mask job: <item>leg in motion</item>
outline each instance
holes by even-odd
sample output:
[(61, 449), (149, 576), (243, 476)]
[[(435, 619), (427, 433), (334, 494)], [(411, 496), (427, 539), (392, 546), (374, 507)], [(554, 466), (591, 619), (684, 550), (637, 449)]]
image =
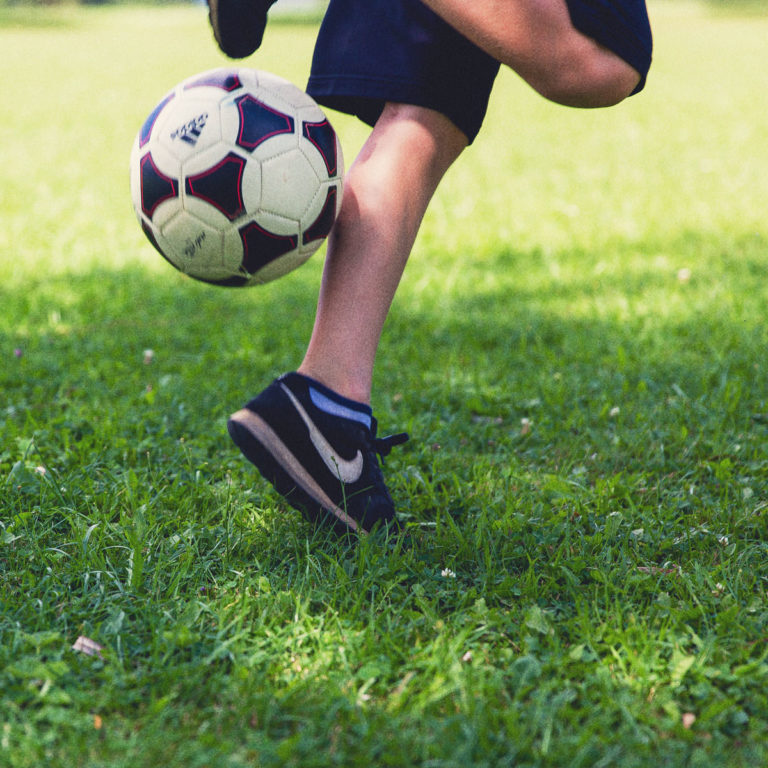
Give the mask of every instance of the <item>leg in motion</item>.
[[(504, 64), (510, 67), (543, 96), (558, 103), (575, 107), (602, 107), (616, 104), (631, 94), (643, 77), (637, 68), (648, 69), (644, 64), (632, 65), (623, 57), (575, 27), (566, 0), (474, 0), (470, 3), (460, 0), (422, 0), (426, 5), (479, 47)], [(639, 33), (644, 36), (647, 20), (642, 2), (634, 0), (623, 5), (633, 5)], [(616, 30), (616, 38), (626, 37), (626, 32)], [(578, 8), (580, 0), (572, 0), (573, 7)], [(628, 43), (618, 40), (622, 49)], [(648, 45), (650, 45), (650, 31), (648, 27)], [(643, 58), (639, 48), (636, 56)]]
[(329, 523), (338, 531), (369, 532), (376, 524), (396, 525), (394, 505), (385, 484), (376, 454), (385, 455), (408, 436), (376, 437), (377, 424), (369, 405), (374, 360), (383, 325), (428, 202), (446, 170), (466, 145), (467, 137), (440, 113), (420, 107), (388, 104), (349, 173), (340, 215), (330, 239), (315, 325), (306, 356), (298, 372), (284, 375), (231, 417), (228, 426), (231, 436), (243, 453), (287, 501), (314, 522)]
[(389, 104), (385, 109), (374, 130), (349, 171), (341, 212), (329, 242), (315, 325), (307, 353), (299, 371), (318, 379), (351, 399), (369, 403), (374, 359), (383, 325), (426, 208), (441, 178), (466, 145), (467, 138), (450, 120), (435, 111), (413, 106)]

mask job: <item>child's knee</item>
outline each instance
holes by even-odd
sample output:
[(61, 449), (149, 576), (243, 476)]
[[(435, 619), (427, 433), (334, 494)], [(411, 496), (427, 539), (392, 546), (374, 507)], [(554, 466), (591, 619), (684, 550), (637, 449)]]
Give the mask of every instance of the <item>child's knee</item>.
[(526, 80), (544, 97), (556, 103), (571, 107), (592, 108), (612, 106), (622, 101), (631, 94), (640, 81), (640, 74), (626, 62), (614, 53), (590, 41), (588, 45), (577, 45), (574, 49), (541, 64)]
[(429, 175), (441, 177), (467, 145), (467, 137), (449, 118), (437, 111), (420, 106), (388, 102), (373, 131), (371, 146), (383, 154), (390, 153), (389, 161), (395, 166), (402, 164), (409, 169)]

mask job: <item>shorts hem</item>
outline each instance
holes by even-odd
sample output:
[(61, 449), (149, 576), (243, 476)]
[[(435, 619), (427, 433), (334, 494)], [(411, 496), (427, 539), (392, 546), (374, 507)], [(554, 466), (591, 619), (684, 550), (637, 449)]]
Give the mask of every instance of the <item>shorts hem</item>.
[(369, 125), (374, 125), (387, 102), (409, 104), (434, 110), (444, 115), (466, 135), (469, 143), (476, 139), (485, 115), (485, 108), (480, 115), (470, 111), (456, 109), (454, 94), (449, 94), (443, 99), (439, 91), (427, 92), (410, 82), (396, 78), (381, 79), (367, 75), (347, 75), (342, 76), (314, 75), (310, 77), (306, 92), (323, 106), (356, 116)]

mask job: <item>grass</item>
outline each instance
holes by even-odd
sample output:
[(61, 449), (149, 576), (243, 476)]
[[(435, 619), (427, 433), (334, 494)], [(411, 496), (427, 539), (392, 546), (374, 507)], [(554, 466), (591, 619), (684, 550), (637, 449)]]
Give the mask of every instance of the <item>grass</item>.
[[(0, 37), (4, 58), (4, 138), (0, 146), (0, 652), (0, 764), (11, 766), (499, 766), (764, 766), (768, 760), (768, 386), (766, 380), (768, 118), (761, 106), (768, 75), (758, 67), (768, 29), (766, 16), (714, 13), (707, 6), (656, 2), (652, 8), (658, 53), (646, 92), (614, 110), (586, 113), (554, 108), (527, 91), (509, 72), (499, 78), (485, 130), (451, 171), (430, 210), (387, 326), (373, 396), (383, 432), (408, 429), (413, 440), (387, 460), (387, 476), (414, 546), (385, 550), (369, 539), (352, 546), (311, 530), (256, 478), (225, 437), (224, 418), (278, 373), (296, 366), (311, 328), (322, 257), (273, 285), (242, 292), (209, 289), (173, 273), (145, 242), (131, 212), (126, 169), (130, 143), (144, 116), (169, 86), (192, 72), (221, 64), (200, 8), (2, 11)], [(274, 25), (255, 63), (302, 83), (309, 68), (313, 27)], [(354, 120), (333, 114), (349, 161), (366, 134)], [(72, 650), (79, 635), (103, 645), (101, 658)]]

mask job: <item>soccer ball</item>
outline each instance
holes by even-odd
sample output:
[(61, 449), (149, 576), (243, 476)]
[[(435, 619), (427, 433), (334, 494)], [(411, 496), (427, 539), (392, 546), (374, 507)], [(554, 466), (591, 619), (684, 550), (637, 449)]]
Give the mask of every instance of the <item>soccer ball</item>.
[(290, 82), (260, 70), (220, 68), (185, 79), (160, 101), (141, 127), (133, 145), (130, 162), (131, 193), (136, 214), (149, 241), (175, 268), (198, 280), (222, 286), (244, 286), (268, 282), (300, 266), (318, 249), (331, 230), (342, 200), (344, 163), (340, 144), (332, 126), (314, 100)]

